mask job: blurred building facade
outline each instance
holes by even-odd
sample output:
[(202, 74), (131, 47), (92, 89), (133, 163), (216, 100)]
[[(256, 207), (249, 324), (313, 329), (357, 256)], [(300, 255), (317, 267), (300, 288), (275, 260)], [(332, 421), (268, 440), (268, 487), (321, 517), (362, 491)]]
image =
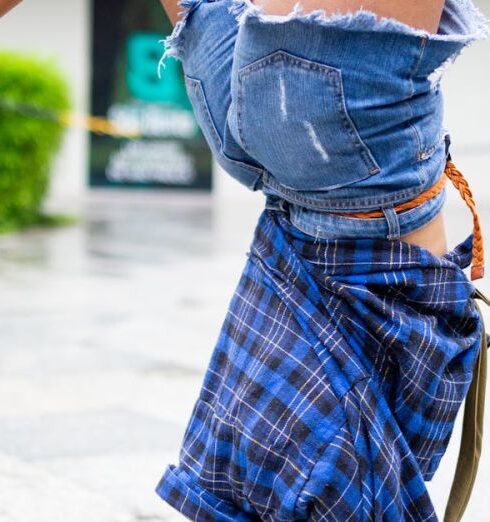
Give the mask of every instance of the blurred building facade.
[[(93, 27), (91, 0), (69, 0), (63, 3), (56, 0), (46, 0), (42, 2), (26, 1), (1, 21), (0, 48), (21, 50), (51, 58), (56, 61), (67, 76), (71, 86), (75, 112), (88, 113), (91, 109), (91, 82), (93, 67), (91, 56)], [(490, 201), (490, 185), (486, 172), (490, 163), (490, 134), (487, 129), (490, 118), (490, 101), (488, 95), (488, 87), (490, 83), (490, 40), (475, 44), (466, 50), (446, 74), (444, 81), (446, 104), (446, 126), (451, 132), (453, 144), (453, 156), (477, 192), (477, 199), (482, 202)], [(89, 137), (85, 131), (73, 129), (67, 133), (62, 150), (57, 160), (51, 190), (51, 198), (69, 200), (81, 198), (89, 192)], [(213, 194), (218, 202), (227, 203), (231, 201), (256, 201), (260, 205), (261, 199), (247, 191), (215, 166), (213, 170)], [(490, 13), (490, 0), (477, 0), (477, 4), (488, 17)], [(456, 202), (460, 199), (454, 194), (450, 194), (449, 199)], [(162, 14), (162, 37), (164, 29), (164, 18)]]

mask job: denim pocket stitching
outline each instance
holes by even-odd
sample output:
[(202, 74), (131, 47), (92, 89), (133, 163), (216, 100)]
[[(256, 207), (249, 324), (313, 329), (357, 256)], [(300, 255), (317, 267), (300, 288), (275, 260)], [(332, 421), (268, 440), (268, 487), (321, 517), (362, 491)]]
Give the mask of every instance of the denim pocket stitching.
[(238, 74), (242, 77), (258, 70), (274, 62), (287, 61), (299, 67), (306, 69), (319, 71), (328, 74), (339, 70), (331, 66), (297, 56), (281, 49), (279, 49), (247, 65), (242, 67), (238, 70)]
[(445, 139), (445, 131), (441, 128), (439, 132), (437, 140), (434, 144), (421, 149), (418, 154), (418, 161), (424, 161), (430, 158)]
[(341, 70), (332, 68), (339, 74), (333, 74), (331, 80), (336, 90), (338, 98), (337, 102), (339, 114), (344, 121), (344, 124), (347, 132), (351, 135), (353, 143), (358, 150), (362, 158), (369, 170), (370, 174), (376, 174), (380, 172), (380, 168), (369, 149), (362, 139), (357, 129), (348, 112), (345, 100)]
[[(445, 133), (443, 129), (440, 128), (436, 141), (429, 145), (423, 144), (421, 133), (415, 124), (410, 123), (414, 118), (414, 111), (411, 102), (415, 94), (415, 89), (414, 87), (413, 78), (420, 65), (427, 43), (426, 38), (422, 38), (420, 44), (421, 50), (420, 55), (411, 72), (410, 71), (409, 79), (411, 86), (411, 91), (409, 99), (405, 103), (410, 112), (409, 122), (408, 122), (406, 127), (410, 128), (414, 135), (416, 142), (417, 151), (415, 157), (415, 162), (421, 162), (427, 160), (434, 154), (441, 142), (445, 137)], [(439, 89), (431, 94), (434, 95), (439, 95)]]
[[(337, 116), (349, 138), (351, 144), (356, 150), (367, 169), (368, 176), (378, 174), (381, 170), (372, 153), (361, 137), (357, 128), (349, 114), (346, 104), (341, 70), (334, 67), (294, 55), (283, 50), (277, 50), (237, 70), (238, 79), (237, 100), (236, 108), (237, 112), (237, 130), (242, 148), (252, 157), (254, 157), (244, 131), (242, 112), (243, 103), (244, 79), (251, 74), (258, 71), (271, 64), (282, 62), (289, 63), (296, 67), (322, 73), (332, 87)], [(343, 187), (361, 179), (344, 183)], [(292, 190), (299, 190), (292, 187), (284, 186)]]
[(381, 205), (400, 203), (406, 199), (418, 195), (420, 192), (421, 181), (417, 186), (378, 197), (373, 196), (349, 198), (347, 197), (321, 198), (312, 196), (308, 196), (303, 192), (282, 187), (266, 170), (263, 179), (264, 185), (269, 187), (277, 193), (293, 202), (315, 210), (328, 211), (343, 210), (347, 211), (370, 210), (377, 209)]
[(411, 123), (407, 123), (407, 126), (412, 130), (416, 140), (417, 144), (417, 152), (415, 158), (416, 162), (421, 162), (431, 158), (444, 138), (445, 133), (441, 130), (439, 133), (437, 140), (434, 144), (423, 147), (422, 140), (419, 131), (416, 126)]
[(238, 79), (239, 88), (238, 86), (236, 109), (237, 115), (236, 117), (238, 136), (240, 143), (240, 145), (243, 149), (249, 156), (253, 157), (247, 144), (247, 142), (244, 137), (244, 133), (242, 127), (242, 109), (243, 104), (242, 103), (243, 99), (242, 94), (242, 78), (239, 74)]
[(185, 74), (185, 80), (191, 89), (195, 90), (197, 96), (202, 103), (204, 116), (207, 122), (214, 141), (216, 149), (218, 149), (220, 154), (229, 162), (238, 166), (252, 171), (259, 176), (263, 173), (264, 170), (249, 164), (232, 158), (226, 155), (223, 150), (223, 144), (211, 115), (202, 84), (201, 80), (197, 79)]

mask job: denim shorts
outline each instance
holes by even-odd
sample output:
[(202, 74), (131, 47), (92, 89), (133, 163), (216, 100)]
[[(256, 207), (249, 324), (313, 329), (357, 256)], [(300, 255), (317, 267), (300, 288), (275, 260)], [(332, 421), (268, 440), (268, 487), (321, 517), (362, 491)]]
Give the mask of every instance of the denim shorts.
[[(289, 15), (266, 15), (249, 0), (180, 0), (184, 15), (165, 42), (165, 56), (174, 56), (182, 61), (187, 91), (199, 125), (217, 161), (231, 176), (251, 190), (261, 190), (266, 196), (266, 207), (288, 209), (293, 224), (306, 233), (325, 238), (340, 237), (377, 237), (396, 238), (422, 227), (439, 213), (445, 198), (445, 191), (416, 208), (399, 213), (393, 207), (415, 197), (436, 183), (445, 169), (448, 131), (443, 127), (443, 100), (440, 81), (447, 68), (468, 44), (488, 35), (487, 21), (470, 0), (446, 0), (437, 33), (418, 30), (391, 18), (379, 18), (372, 12), (362, 9), (350, 14), (326, 15), (323, 9), (304, 14), (298, 3)], [(361, 212), (381, 209), (384, 217), (371, 219), (356, 218), (338, 215), (343, 212)]]

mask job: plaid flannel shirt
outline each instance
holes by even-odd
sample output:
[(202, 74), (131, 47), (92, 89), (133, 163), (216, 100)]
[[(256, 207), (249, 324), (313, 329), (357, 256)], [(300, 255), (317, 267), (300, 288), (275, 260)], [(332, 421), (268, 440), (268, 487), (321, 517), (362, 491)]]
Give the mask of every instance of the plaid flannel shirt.
[(240, 280), (232, 299), (183, 438), (178, 465), (169, 464), (156, 490), (160, 496), (189, 519), (199, 521), (436, 521), (437, 517), (424, 482), (431, 479), (448, 444), (458, 409), (467, 393), (480, 343), (482, 325), (472, 298), (475, 289), (462, 270), (470, 264), (472, 236), (441, 258), (420, 247), (386, 239), (325, 240), (306, 235), (291, 225), (286, 213), (267, 209), (261, 214)]

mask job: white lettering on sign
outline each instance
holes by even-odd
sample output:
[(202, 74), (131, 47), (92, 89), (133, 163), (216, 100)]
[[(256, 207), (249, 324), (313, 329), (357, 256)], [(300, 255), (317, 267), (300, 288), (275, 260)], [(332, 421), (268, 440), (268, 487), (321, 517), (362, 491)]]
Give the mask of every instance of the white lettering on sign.
[(133, 141), (128, 143), (119, 150), (111, 155), (106, 170), (106, 175), (109, 180), (114, 182), (159, 183), (189, 185), (195, 181), (196, 173), (193, 159), (191, 155), (186, 153), (180, 143), (173, 141)]
[(192, 112), (178, 108), (173, 108), (166, 105), (133, 102), (128, 104), (116, 104), (110, 107), (108, 111), (108, 119), (118, 128), (126, 132), (139, 134), (148, 137), (160, 138), (175, 137), (185, 139), (191, 139), (196, 135), (198, 128)]

